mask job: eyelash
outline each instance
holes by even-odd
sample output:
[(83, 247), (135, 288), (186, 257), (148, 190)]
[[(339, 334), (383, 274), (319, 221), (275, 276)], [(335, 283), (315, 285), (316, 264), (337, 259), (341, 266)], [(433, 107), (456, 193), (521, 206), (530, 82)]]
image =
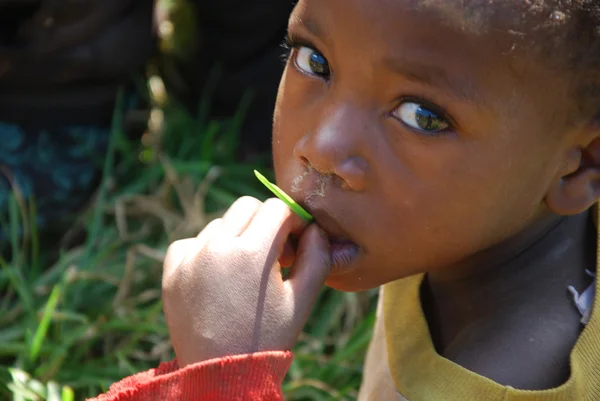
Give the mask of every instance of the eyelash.
[[(438, 115), (448, 123), (448, 128), (444, 130), (435, 132), (428, 133), (429, 136), (441, 136), (446, 135), (454, 131), (456, 126), (454, 121), (443, 108), (418, 97), (405, 96), (399, 99), (397, 108), (403, 104), (409, 102), (417, 103)], [(318, 51), (313, 45), (306, 41), (295, 37), (288, 33), (285, 37), (281, 45), (284, 50), (282, 57), (282, 61), (286, 64), (288, 63), (293, 53), (293, 51), (302, 47), (307, 47)], [(393, 111), (388, 114), (389, 116), (397, 120), (408, 129), (415, 131), (414, 129), (392, 115)]]
[(290, 34), (287, 34), (282, 43), (281, 46), (284, 50), (282, 57), (283, 62), (286, 63), (288, 62), (294, 50), (299, 48), (304, 47), (310, 48), (316, 50), (314, 46), (308, 42), (301, 39), (295, 37)]
[(282, 57), (284, 64), (287, 64), (291, 56), (294, 49), (298, 47), (297, 43), (295, 43), (289, 35), (286, 35), (281, 45), (281, 46), (284, 50)]

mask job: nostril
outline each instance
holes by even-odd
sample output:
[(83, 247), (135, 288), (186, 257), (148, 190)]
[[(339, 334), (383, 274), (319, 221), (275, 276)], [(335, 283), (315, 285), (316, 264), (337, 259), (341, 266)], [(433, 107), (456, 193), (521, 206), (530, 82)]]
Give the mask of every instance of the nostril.
[(306, 157), (302, 156), (300, 158), (301, 163), (305, 166), (310, 166), (310, 162), (309, 161)]

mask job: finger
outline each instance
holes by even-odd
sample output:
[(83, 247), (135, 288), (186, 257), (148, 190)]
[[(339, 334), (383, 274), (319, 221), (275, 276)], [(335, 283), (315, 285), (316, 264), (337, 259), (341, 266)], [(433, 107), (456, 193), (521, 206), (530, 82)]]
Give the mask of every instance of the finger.
[(172, 289), (176, 287), (179, 274), (181, 271), (181, 267), (185, 261), (190, 257), (189, 255), (197, 249), (197, 238), (189, 238), (173, 242), (169, 247), (163, 264), (162, 281), (161, 279), (162, 293), (163, 297), (172, 291)]
[(204, 247), (210, 238), (213, 238), (220, 229), (222, 224), (222, 219), (215, 219), (208, 224), (200, 233), (197, 237), (180, 240), (173, 242), (169, 247), (163, 263), (163, 270), (162, 285), (164, 290), (171, 283), (171, 277), (174, 277), (179, 267), (188, 260), (198, 254)]
[(222, 219), (215, 219), (205, 226), (205, 228), (199, 233), (197, 237), (176, 241), (169, 246), (163, 267), (171, 269), (180, 265), (190, 258), (198, 254), (205, 246), (209, 239), (215, 236), (222, 226)]
[(279, 258), (279, 262), (280, 266), (285, 267), (290, 267), (294, 263), (296, 251), (295, 252), (295, 247), (293, 243), (292, 238), (289, 238), (285, 243), (281, 256)]
[(329, 241), (324, 233), (320, 230), (316, 224), (312, 224), (305, 230), (300, 239), (295, 261), (286, 280), (286, 284), (291, 290), (296, 308), (294, 312), (300, 316), (308, 317), (313, 305), (329, 274), (331, 269), (331, 257)]
[(207, 224), (201, 232), (197, 235), (196, 240), (196, 246), (198, 249), (198, 251), (204, 247), (210, 238), (213, 238), (218, 232), (222, 230), (223, 224), (223, 219), (219, 218), (214, 220)]
[(165, 258), (163, 262), (163, 279), (165, 274), (173, 270), (179, 266), (187, 256), (190, 250), (196, 248), (194, 247), (197, 243), (197, 238), (189, 238), (187, 239), (179, 240), (172, 243), (168, 248)]
[(298, 216), (282, 201), (276, 198), (271, 198), (264, 202), (251, 221), (242, 236), (249, 241), (255, 242), (274, 250), (278, 250), (277, 254), (272, 255), (276, 261), (280, 257), (284, 249), (284, 245), (292, 233), (299, 234), (306, 227), (307, 223)]
[(247, 227), (263, 203), (259, 200), (253, 197), (245, 196), (236, 200), (228, 210), (223, 217), (223, 227), (224, 233), (235, 237), (240, 235)]

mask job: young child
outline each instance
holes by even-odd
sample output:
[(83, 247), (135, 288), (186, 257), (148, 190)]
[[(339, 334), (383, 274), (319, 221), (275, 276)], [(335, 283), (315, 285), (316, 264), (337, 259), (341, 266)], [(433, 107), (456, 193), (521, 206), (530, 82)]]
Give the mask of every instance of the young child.
[[(280, 385), (292, 358), (291, 351), (323, 283), (341, 291), (359, 291), (381, 286), (378, 321), (367, 358), (359, 400), (459, 401), (600, 400), (600, 302), (593, 299), (598, 237), (593, 219), (600, 192), (600, 2), (547, 0), (515, 2), (470, 0), (299, 0), (289, 22), (290, 57), (281, 83), (275, 115), (273, 146), (278, 184), (311, 212), (317, 222), (307, 226), (278, 200), (239, 199), (223, 218), (213, 222), (197, 237), (172, 244), (166, 260), (163, 285), (165, 313), (178, 360), (125, 380), (97, 400), (281, 400)], [(291, 264), (291, 274), (283, 281), (280, 267)], [(299, 237), (295, 250), (288, 238)]]

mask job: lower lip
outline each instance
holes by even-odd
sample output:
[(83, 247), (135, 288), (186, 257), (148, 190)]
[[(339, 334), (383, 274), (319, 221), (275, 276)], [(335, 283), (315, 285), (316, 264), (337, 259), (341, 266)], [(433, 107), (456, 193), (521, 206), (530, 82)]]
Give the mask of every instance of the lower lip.
[(335, 242), (335, 241), (330, 244), (330, 248), (332, 260), (332, 271), (333, 273), (347, 270), (353, 263), (359, 255), (360, 251), (359, 247), (355, 244), (351, 242)]

